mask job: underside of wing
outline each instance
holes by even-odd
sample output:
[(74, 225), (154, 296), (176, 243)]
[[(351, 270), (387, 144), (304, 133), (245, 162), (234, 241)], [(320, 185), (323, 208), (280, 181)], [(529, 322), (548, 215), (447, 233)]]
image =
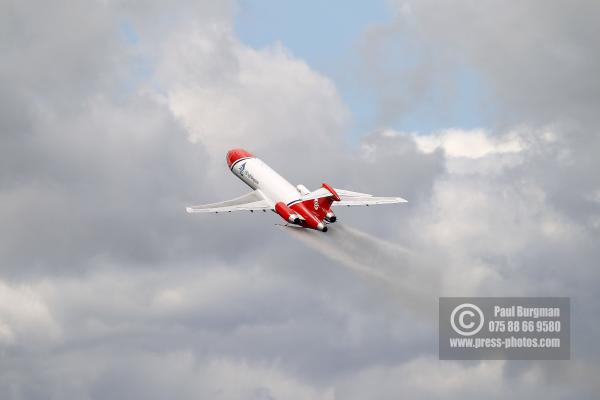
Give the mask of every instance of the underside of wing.
[(369, 194), (350, 191), (349, 190), (339, 189), (336, 188), (335, 190), (341, 199), (340, 201), (333, 202), (332, 206), (364, 206), (384, 204), (406, 203), (408, 201), (400, 197), (379, 197), (373, 196)]
[(269, 210), (273, 209), (273, 205), (267, 200), (265, 198), (260, 191), (256, 190), (247, 194), (234, 199), (216, 203), (186, 207), (186, 211), (189, 213), (214, 213), (240, 211), (252, 211)]

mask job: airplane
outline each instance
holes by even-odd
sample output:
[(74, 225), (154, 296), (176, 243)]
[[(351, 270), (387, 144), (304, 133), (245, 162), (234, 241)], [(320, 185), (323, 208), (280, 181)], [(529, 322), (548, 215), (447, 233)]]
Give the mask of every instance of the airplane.
[(295, 226), (327, 232), (327, 224), (336, 222), (337, 218), (331, 210), (332, 206), (354, 206), (383, 204), (404, 203), (408, 201), (400, 197), (378, 197), (368, 194), (333, 188), (328, 183), (323, 183), (321, 188), (311, 192), (303, 184), (295, 187), (261, 160), (242, 148), (236, 148), (227, 152), (226, 161), (231, 172), (245, 183), (253, 190), (249, 193), (227, 201), (216, 203), (186, 207), (187, 213), (215, 213), (239, 211), (273, 211), (283, 218), (286, 222)]

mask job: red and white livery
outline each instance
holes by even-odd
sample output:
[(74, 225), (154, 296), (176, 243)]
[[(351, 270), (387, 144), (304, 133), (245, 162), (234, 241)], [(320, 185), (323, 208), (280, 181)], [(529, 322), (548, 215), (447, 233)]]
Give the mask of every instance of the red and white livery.
[(236, 176), (253, 189), (250, 193), (228, 201), (210, 204), (187, 207), (187, 213), (217, 213), (221, 212), (270, 210), (276, 212), (288, 223), (325, 232), (328, 224), (336, 221), (336, 215), (330, 210), (334, 206), (351, 206), (402, 203), (407, 201), (401, 197), (376, 197), (369, 194), (355, 192), (334, 188), (324, 182), (321, 188), (311, 192), (303, 185), (294, 186), (262, 161), (244, 149), (232, 149), (227, 153), (226, 158), (229, 168)]

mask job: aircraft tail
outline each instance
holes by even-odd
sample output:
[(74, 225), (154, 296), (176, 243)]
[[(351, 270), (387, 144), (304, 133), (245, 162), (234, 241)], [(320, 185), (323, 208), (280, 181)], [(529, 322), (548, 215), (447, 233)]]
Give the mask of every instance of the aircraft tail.
[(340, 201), (341, 199), (335, 190), (331, 186), (326, 183), (323, 183), (321, 188), (302, 196), (302, 204), (309, 209), (313, 209), (319, 219), (321, 220), (325, 219), (329, 222), (335, 222), (335, 216), (331, 211), (331, 207), (334, 201)]

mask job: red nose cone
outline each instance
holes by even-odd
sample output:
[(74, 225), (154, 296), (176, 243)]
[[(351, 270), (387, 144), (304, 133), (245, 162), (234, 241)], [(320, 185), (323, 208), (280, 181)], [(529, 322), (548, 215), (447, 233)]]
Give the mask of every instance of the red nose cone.
[(230, 168), (234, 163), (240, 159), (250, 157), (254, 157), (254, 155), (243, 149), (233, 149), (229, 151), (228, 150), (226, 157), (227, 163)]

